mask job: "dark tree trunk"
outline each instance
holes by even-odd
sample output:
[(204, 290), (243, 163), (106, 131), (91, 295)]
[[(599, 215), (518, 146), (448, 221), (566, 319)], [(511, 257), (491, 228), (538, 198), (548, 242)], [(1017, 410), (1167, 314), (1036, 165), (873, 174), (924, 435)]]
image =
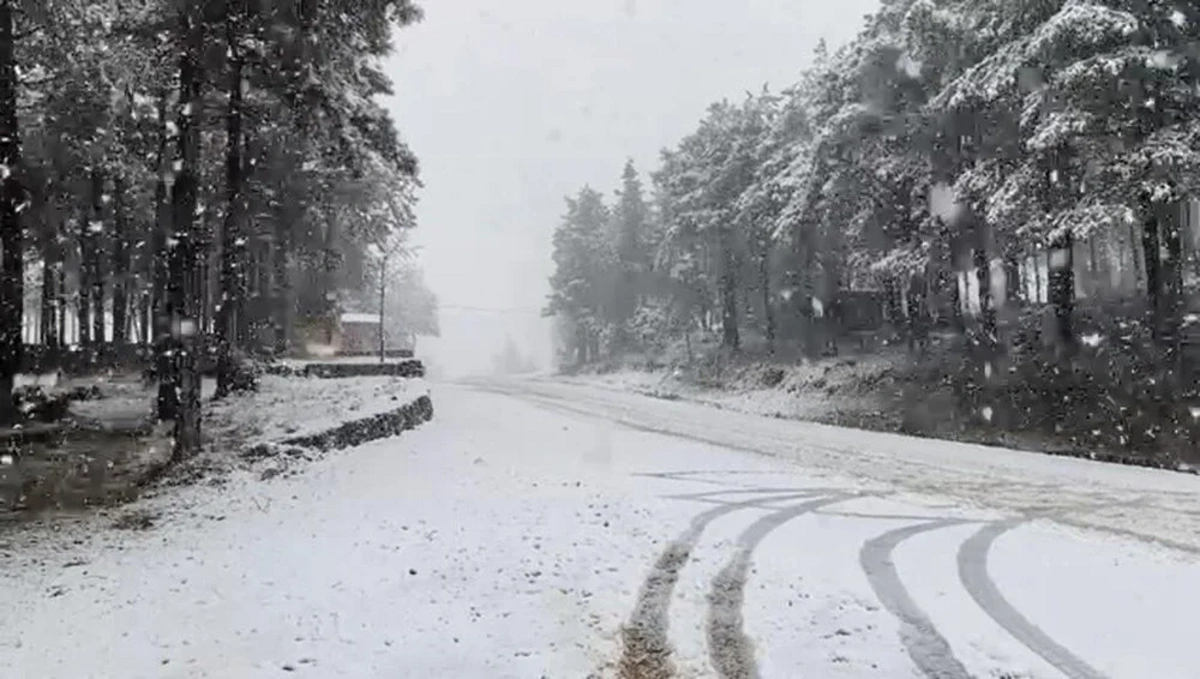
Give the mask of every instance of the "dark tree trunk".
[(902, 287), (899, 280), (890, 277), (884, 280), (884, 287), (887, 322), (891, 327), (893, 335), (909, 341), (909, 329), (906, 317), (903, 311)]
[(721, 231), (721, 249), (722, 265), (720, 277), (720, 293), (722, 310), (722, 328), (723, 346), (728, 349), (736, 351), (740, 348), (740, 340), (737, 298), (738, 290), (738, 265), (737, 258), (734, 248), (732, 230), (727, 226), (722, 226)]
[(1049, 299), (1054, 311), (1058, 343), (1066, 351), (1072, 350), (1075, 344), (1073, 324), (1073, 316), (1075, 299), (1074, 246), (1072, 234), (1068, 232), (1052, 246), (1049, 270)]
[(238, 335), (245, 312), (246, 283), (245, 278), (245, 239), (242, 232), (243, 166), (243, 119), (242, 109), (243, 63), (239, 46), (239, 21), (241, 16), (235, 0), (231, 0), (227, 6), (226, 28), (227, 57), (229, 62), (228, 107), (226, 125), (227, 136), (226, 167), (227, 204), (222, 232), (221, 263), (221, 294), (217, 313), (216, 328), (218, 350), (217, 398), (228, 395), (234, 387), (238, 367), (233, 352), (234, 346), (241, 346), (245, 338)]
[(175, 458), (179, 459), (196, 454), (200, 446), (200, 381), (197, 352), (200, 329), (198, 320), (200, 299), (196, 272), (199, 267), (199, 227), (196, 220), (199, 184), (200, 136), (197, 112), (201, 102), (202, 73), (201, 61), (204, 45), (204, 33), (198, 9), (185, 4), (180, 13), (180, 37), (182, 42), (179, 62), (178, 171), (171, 195), (172, 216), (175, 244), (170, 250), (168, 304), (174, 349), (172, 370), (168, 378), (178, 395), (175, 423)]
[(92, 345), (91, 324), (90, 278), (87, 272), (88, 268), (83, 260), (86, 247), (86, 240), (81, 240), (80, 249), (80, 255), (81, 259), (78, 268), (77, 303), (76, 309), (78, 341), (79, 346), (86, 347)]
[(151, 235), (152, 268), (151, 299), (151, 325), (153, 336), (152, 340), (155, 350), (155, 366), (154, 371), (158, 378), (158, 390), (156, 402), (156, 413), (160, 421), (175, 420), (178, 412), (178, 393), (172, 377), (173, 372), (171, 322), (168, 300), (171, 249), (169, 243), (173, 230), (167, 184), (168, 156), (170, 137), (168, 125), (168, 94), (164, 92), (159, 96), (158, 108), (160, 132), (154, 200), (154, 223)]
[(927, 277), (931, 274), (927, 272), (919, 276), (913, 277), (910, 282), (907, 313), (909, 329), (909, 343), (910, 349), (919, 349), (924, 352), (928, 344), (931, 320), (928, 298), (929, 294), (929, 282)]
[(959, 284), (959, 272), (956, 261), (949, 270), (941, 273), (940, 277), (944, 285), (948, 286), (951, 296), (951, 316), (952, 326), (960, 335), (965, 333), (966, 327), (964, 316), (962, 291)]
[(58, 278), (57, 270), (60, 265), (57, 249), (57, 225), (51, 228), (48, 222), (46, 231), (43, 235), (42, 244), (43, 269), (40, 305), (40, 316), (41, 338), (44, 345), (48, 348), (53, 348), (59, 346), (59, 338), (57, 322), (57, 307), (59, 300), (59, 291), (55, 289)]
[(85, 264), (88, 271), (89, 287), (87, 293), (90, 297), (91, 319), (91, 339), (94, 344), (103, 344), (106, 340), (105, 324), (104, 285), (101, 263), (101, 241), (103, 230), (103, 200), (104, 178), (101, 172), (94, 170), (91, 176), (91, 211), (89, 223), (86, 225), (87, 237), (90, 244)]
[(1020, 271), (1020, 263), (1014, 256), (1005, 257), (1004, 263), (1005, 269), (1006, 297), (1006, 305), (1019, 305), (1023, 296), (1023, 292)]
[(44, 260), (39, 307), (39, 341), (49, 349), (57, 345), (55, 298), (54, 284), (56, 279), (53, 269), (54, 263)]
[(56, 282), (57, 326), (58, 329), (57, 334), (59, 345), (64, 347), (67, 343), (67, 309), (66, 286), (66, 276), (65, 267), (60, 259), (59, 265), (55, 273)]
[(1166, 206), (1164, 218), (1161, 222), (1163, 242), (1165, 252), (1160, 273), (1162, 280), (1162, 300), (1161, 339), (1168, 368), (1178, 375), (1181, 355), (1181, 332), (1184, 303), (1183, 286), (1183, 249), (1181, 229), (1181, 215), (1180, 207), (1176, 202)]
[(271, 252), (274, 283), (274, 341), (276, 354), (285, 356), (290, 346), (290, 333), (292, 325), (293, 291), (288, 263), (288, 254), (291, 246), (290, 221), (286, 218), (287, 212), (282, 210), (276, 220), (273, 247)]
[(138, 340), (142, 345), (151, 346), (154, 340), (153, 321), (153, 299), (151, 291), (147, 289), (143, 289), (139, 295), (138, 312), (140, 335)]
[(979, 347), (985, 355), (990, 357), (998, 347), (997, 311), (995, 298), (992, 293), (991, 270), (989, 259), (983, 245), (979, 245), (973, 252), (973, 262), (978, 290), (978, 300), (980, 307), (978, 336)]
[(112, 267), (112, 302), (113, 344), (122, 345), (128, 341), (129, 323), (128, 305), (130, 258), (129, 243), (130, 237), (125, 193), (127, 189), (124, 178), (118, 174), (114, 180), (113, 214), (114, 232)]
[(334, 345), (337, 326), (337, 270), (338, 264), (336, 219), (330, 218), (326, 223), (323, 259), (323, 267), (322, 286), (324, 297), (322, 308), (326, 330), (325, 343), (330, 346)]
[[(289, 98), (294, 117), (296, 147), (285, 150), (289, 168), (287, 180), (291, 187), (304, 187), (307, 181), (303, 160), (303, 145), (308, 143), (312, 119), (310, 112), (315, 106), (308, 100), (313, 93), (306, 86), (305, 68), (311, 59), (311, 51), (318, 0), (299, 0), (297, 9), (298, 29), (295, 40), (287, 52), (284, 69), (292, 77), (292, 86), (289, 91)], [(274, 315), (276, 353), (283, 355), (290, 347), (293, 321), (294, 293), (288, 264), (292, 246), (291, 229), (306, 223), (309, 216), (304, 191), (300, 189), (288, 197), (289, 205), (280, 211), (282, 219), (277, 219), (272, 265), (274, 272), (276, 295)]]
[(1155, 342), (1161, 340), (1162, 321), (1164, 309), (1161, 278), (1159, 219), (1155, 206), (1147, 200), (1144, 204), (1144, 220), (1141, 233), (1143, 251), (1147, 294), (1149, 298), (1148, 311), (1148, 324)]
[(759, 275), (765, 326), (765, 336), (769, 351), (773, 354), (775, 350), (776, 338), (776, 318), (771, 294), (770, 281), (769, 245), (764, 243), (762, 252), (759, 259)]
[(0, 0), (0, 162), (6, 168), (11, 168), (0, 181), (0, 316), (0, 426), (14, 423), (18, 416), (13, 397), (15, 378), (22, 360), (23, 288), (23, 238), (19, 207), (24, 199), (24, 191), (17, 178), (15, 168), (21, 167), (17, 91), (17, 67), (14, 46), (14, 8), (11, 0)]

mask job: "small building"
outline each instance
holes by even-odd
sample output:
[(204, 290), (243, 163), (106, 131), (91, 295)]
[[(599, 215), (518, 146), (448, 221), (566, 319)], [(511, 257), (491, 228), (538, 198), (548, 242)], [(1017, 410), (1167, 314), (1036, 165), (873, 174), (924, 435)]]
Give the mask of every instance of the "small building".
[[(340, 340), (337, 347), (338, 353), (349, 355), (378, 353), (380, 340), (380, 316), (376, 314), (347, 312), (342, 314), (340, 318)], [(389, 346), (389, 337), (385, 329), (384, 338), (385, 347)]]

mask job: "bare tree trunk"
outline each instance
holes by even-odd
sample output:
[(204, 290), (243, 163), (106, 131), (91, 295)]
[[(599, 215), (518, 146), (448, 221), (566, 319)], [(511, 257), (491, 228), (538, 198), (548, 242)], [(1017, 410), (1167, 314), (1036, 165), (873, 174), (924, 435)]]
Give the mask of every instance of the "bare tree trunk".
[(1073, 316), (1075, 297), (1075, 284), (1073, 247), (1074, 243), (1072, 235), (1068, 231), (1053, 247), (1050, 255), (1049, 272), (1049, 297), (1055, 316), (1058, 342), (1063, 349), (1069, 351), (1073, 350), (1075, 343), (1073, 324)]
[(238, 333), (245, 311), (246, 284), (245, 277), (245, 239), (242, 232), (243, 168), (243, 123), (242, 114), (243, 63), (239, 43), (239, 21), (242, 16), (236, 0), (229, 0), (226, 7), (227, 15), (225, 19), (227, 55), (230, 71), (228, 89), (229, 102), (226, 120), (227, 141), (226, 158), (226, 177), (227, 203), (222, 231), (221, 264), (221, 295), (217, 314), (216, 329), (218, 344), (217, 398), (228, 395), (233, 389), (238, 367), (233, 355), (233, 349), (245, 340)]
[(1159, 221), (1155, 206), (1147, 199), (1143, 205), (1144, 213), (1141, 237), (1143, 250), (1146, 285), (1146, 290), (1148, 297), (1148, 325), (1155, 341), (1161, 340), (1162, 321), (1164, 308), (1160, 273), (1161, 269), (1159, 232)]
[(159, 421), (175, 420), (178, 415), (179, 395), (173, 378), (172, 335), (168, 290), (170, 283), (171, 236), (174, 230), (171, 215), (167, 181), (167, 172), (171, 164), (168, 157), (170, 136), (168, 121), (169, 93), (162, 91), (158, 101), (158, 118), (160, 125), (159, 145), (156, 165), (157, 171), (154, 199), (154, 222), (151, 233), (151, 250), (153, 254), (151, 277), (151, 327), (155, 366), (154, 371), (158, 380), (158, 389), (156, 401), (156, 413)]
[(129, 317), (128, 309), (129, 293), (129, 273), (130, 267), (128, 215), (126, 211), (125, 194), (127, 188), (124, 178), (118, 174), (114, 179), (114, 231), (112, 285), (113, 325), (113, 343), (118, 346), (128, 342)]
[(739, 321), (737, 299), (738, 285), (737, 258), (734, 250), (733, 235), (729, 226), (721, 226), (721, 246), (722, 265), (720, 277), (720, 293), (722, 309), (722, 326), (723, 346), (736, 352), (740, 347)]
[(764, 242), (762, 251), (759, 260), (759, 274), (765, 325), (765, 336), (769, 352), (774, 354), (776, 341), (776, 320), (770, 286), (770, 252), (769, 245)]
[(271, 252), (274, 283), (274, 331), (275, 350), (278, 355), (283, 355), (288, 352), (291, 342), (293, 291), (288, 263), (288, 255), (291, 246), (290, 229), (291, 225), (289, 220), (285, 218), (286, 211), (279, 211), (276, 220), (273, 247)]
[(17, 178), (15, 169), (21, 166), (17, 93), (18, 81), (14, 41), (14, 8), (11, 0), (0, 0), (0, 163), (11, 170), (0, 181), (0, 316), (0, 424), (7, 425), (14, 423), (18, 416), (13, 397), (15, 378), (20, 369), (23, 349), (22, 335), (24, 290), (23, 237), (18, 207), (23, 203), (24, 191)]
[(68, 345), (67, 330), (67, 308), (66, 285), (66, 276), (65, 267), (60, 260), (56, 273), (57, 318), (59, 345), (64, 346)]
[(1011, 254), (1004, 259), (1006, 290), (1006, 305), (1019, 305), (1023, 295), (1023, 291), (1020, 273), (1020, 264), (1017, 258)]
[(59, 292), (55, 289), (58, 278), (57, 270), (60, 265), (57, 249), (57, 242), (58, 224), (52, 225), (48, 222), (42, 237), (42, 247), (43, 269), (40, 305), (40, 321), (42, 341), (47, 348), (56, 348), (59, 344), (59, 337), (57, 325), (57, 307), (59, 300)]
[(177, 390), (178, 404), (175, 420), (175, 458), (179, 459), (196, 454), (200, 446), (200, 376), (197, 369), (197, 351), (200, 329), (198, 320), (199, 292), (196, 272), (199, 261), (199, 227), (196, 220), (199, 184), (200, 138), (197, 111), (201, 102), (202, 74), (201, 58), (204, 46), (204, 32), (198, 8), (185, 4), (179, 13), (181, 46), (179, 66), (180, 93), (178, 123), (178, 171), (172, 191), (171, 200), (175, 245), (170, 249), (168, 305), (174, 347), (172, 372), (167, 378)]
[(994, 354), (999, 345), (996, 301), (992, 292), (991, 269), (987, 251), (981, 237), (981, 242), (973, 252), (973, 262), (978, 290), (978, 300), (980, 307), (978, 338), (979, 346), (985, 356), (989, 358)]
[(949, 270), (941, 272), (940, 278), (945, 286), (949, 288), (951, 295), (951, 304), (952, 308), (951, 315), (952, 327), (961, 335), (965, 333), (966, 329), (963, 307), (963, 298), (959, 283), (959, 276), (960, 272), (957, 267), (957, 262), (954, 262)]
[(326, 325), (326, 344), (330, 346), (334, 344), (337, 325), (337, 305), (336, 290), (338, 261), (336, 220), (332, 217), (326, 220), (323, 266), (322, 286), (324, 294), (323, 314)]
[(91, 328), (91, 299), (90, 292), (92, 285), (88, 263), (91, 258), (91, 240), (88, 231), (91, 207), (87, 206), (80, 211), (78, 225), (78, 249), (76, 294), (77, 298), (76, 310), (78, 345), (87, 347), (92, 343)]
[(1181, 348), (1184, 300), (1183, 289), (1183, 250), (1181, 230), (1181, 212), (1179, 203), (1172, 203), (1165, 207), (1164, 218), (1161, 222), (1165, 254), (1160, 273), (1162, 280), (1162, 298), (1161, 338), (1165, 355), (1165, 364), (1175, 377), (1180, 373)]
[(91, 177), (91, 186), (92, 210), (89, 223), (86, 225), (87, 237), (90, 244), (85, 264), (88, 270), (89, 286), (87, 293), (90, 297), (91, 317), (92, 323), (91, 338), (94, 344), (103, 344), (106, 340), (106, 333), (104, 295), (104, 282), (101, 265), (101, 241), (103, 230), (103, 202), (104, 176), (99, 170), (93, 170)]

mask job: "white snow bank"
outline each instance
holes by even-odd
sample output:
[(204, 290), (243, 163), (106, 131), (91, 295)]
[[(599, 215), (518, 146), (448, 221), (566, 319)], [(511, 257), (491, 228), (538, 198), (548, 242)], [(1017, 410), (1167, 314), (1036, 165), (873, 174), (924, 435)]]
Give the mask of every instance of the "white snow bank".
[(264, 375), (261, 379), (258, 392), (234, 396), (215, 402), (205, 404), (205, 425), (215, 442), (239, 442), (244, 445), (273, 442), (283, 438), (316, 433), (343, 423), (366, 418), (396, 409), (430, 392), (427, 383), (420, 379), (392, 377), (361, 377), (335, 380)]

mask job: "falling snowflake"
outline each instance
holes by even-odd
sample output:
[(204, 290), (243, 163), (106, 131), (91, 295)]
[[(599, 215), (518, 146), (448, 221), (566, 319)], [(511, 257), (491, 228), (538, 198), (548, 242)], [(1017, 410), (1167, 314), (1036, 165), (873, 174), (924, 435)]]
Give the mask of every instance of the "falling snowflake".
[(989, 406), (984, 406), (980, 411), (981, 416), (988, 422), (992, 421), (994, 413), (993, 409)]
[(1097, 347), (1102, 343), (1104, 338), (1099, 333), (1092, 333), (1081, 336), (1081, 341), (1087, 346), (1093, 348)]

